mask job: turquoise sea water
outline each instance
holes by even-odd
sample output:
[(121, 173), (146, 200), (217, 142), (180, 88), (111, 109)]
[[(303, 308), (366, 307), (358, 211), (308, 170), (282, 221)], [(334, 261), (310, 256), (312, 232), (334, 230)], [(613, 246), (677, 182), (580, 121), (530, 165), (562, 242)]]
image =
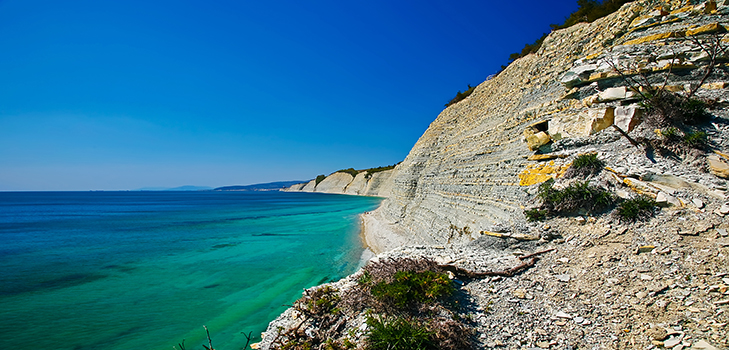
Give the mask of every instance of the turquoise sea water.
[(137, 350), (170, 349), (184, 338), (187, 349), (201, 349), (207, 342), (203, 325), (209, 327), (216, 350), (240, 349), (246, 342), (242, 332), (252, 332), (257, 339), (269, 322), (300, 296), (303, 288), (338, 279), (356, 270), (363, 249), (359, 235), (358, 214), (376, 208), (380, 202), (378, 198), (301, 193), (255, 192), (6, 192), (0, 195), (0, 349), (84, 349)]

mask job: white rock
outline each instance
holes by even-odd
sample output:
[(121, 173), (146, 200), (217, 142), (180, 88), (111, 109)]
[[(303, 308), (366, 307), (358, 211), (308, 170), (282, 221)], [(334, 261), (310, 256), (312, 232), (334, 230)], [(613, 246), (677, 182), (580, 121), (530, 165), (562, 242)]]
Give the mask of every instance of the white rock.
[(681, 336), (675, 337), (673, 336), (664, 341), (664, 347), (667, 348), (672, 348), (677, 345), (681, 343), (683, 337)]
[(719, 213), (723, 214), (721, 215), (725, 215), (729, 214), (729, 204), (725, 204), (719, 209)]
[(600, 101), (612, 101), (614, 100), (625, 99), (627, 90), (625, 86), (620, 86), (622, 87), (617, 87), (609, 88), (604, 91), (600, 92), (598, 96), (599, 96)]
[(656, 203), (661, 206), (667, 207), (668, 206), (681, 206), (681, 203), (679, 199), (668, 194), (662, 191), (661, 191), (657, 194), (656, 199)]
[(575, 323), (582, 324), (580, 323), (584, 322), (584, 318), (579, 316), (574, 318), (574, 322), (577, 322)]
[(645, 274), (641, 274), (640, 277), (641, 280), (649, 280), (647, 281), (653, 280), (653, 277), (649, 275)]
[(701, 199), (695, 198), (692, 201), (693, 204), (699, 209), (703, 209), (705, 205)]
[(719, 350), (704, 340), (697, 341), (699, 342), (694, 343), (691, 349), (700, 350)]
[(638, 107), (634, 106), (619, 106), (614, 111), (614, 124), (622, 130), (626, 132), (632, 131), (640, 122), (642, 111)]
[(570, 319), (572, 319), (572, 316), (564, 312), (560, 311), (556, 313), (555, 316), (559, 318)]
[(561, 274), (559, 275), (555, 275), (555, 278), (560, 281), (563, 282), (569, 282), (570, 280), (570, 275), (566, 274)]

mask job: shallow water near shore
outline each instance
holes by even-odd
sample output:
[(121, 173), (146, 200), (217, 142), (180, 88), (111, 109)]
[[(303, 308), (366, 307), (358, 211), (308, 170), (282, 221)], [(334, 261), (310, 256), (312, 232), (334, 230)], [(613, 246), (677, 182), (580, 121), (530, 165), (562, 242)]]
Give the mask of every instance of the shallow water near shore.
[(303, 193), (257, 192), (70, 192), (0, 193), (0, 319), (0, 349), (170, 349), (184, 339), (187, 349), (196, 349), (207, 343), (202, 325), (209, 327), (216, 350), (239, 349), (246, 343), (242, 332), (252, 332), (256, 339), (270, 321), (301, 295), (302, 289), (343, 277), (355, 271), (364, 248), (360, 240), (358, 214), (374, 209), (381, 203), (379, 198)]

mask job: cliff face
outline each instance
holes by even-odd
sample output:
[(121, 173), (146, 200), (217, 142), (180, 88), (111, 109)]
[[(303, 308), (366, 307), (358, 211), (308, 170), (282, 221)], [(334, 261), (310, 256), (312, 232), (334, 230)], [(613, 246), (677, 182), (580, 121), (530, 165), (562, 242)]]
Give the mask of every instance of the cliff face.
[[(445, 109), (430, 126), (389, 179), (392, 187), (390, 196), (370, 218), (379, 229), (412, 244), (441, 244), (478, 237), (480, 231), (511, 232), (525, 230), (522, 211), (534, 193), (529, 186), (555, 176), (569, 165), (568, 161), (578, 153), (594, 150), (590, 145), (601, 144), (628, 152), (607, 165), (623, 169), (623, 175), (638, 175), (642, 171), (680, 176), (687, 175), (667, 164), (651, 164), (610, 126), (615, 123), (627, 132), (639, 124), (641, 112), (637, 94), (620, 74), (638, 79), (644, 78), (674, 91), (682, 90), (699, 81), (706, 67), (707, 55), (691, 38), (701, 38), (706, 43), (712, 33), (725, 32), (723, 25), (729, 24), (729, 6), (712, 2), (661, 1), (638, 1), (626, 5), (618, 12), (589, 24), (584, 23), (550, 33), (537, 53), (519, 59), (494, 78), (479, 85), (470, 97)], [(696, 95), (724, 102), (729, 95), (725, 91), (726, 65), (719, 66)], [(727, 144), (718, 136), (714, 146), (726, 150)], [(724, 108), (716, 108), (710, 112), (718, 116), (724, 113)], [(535, 162), (554, 157), (550, 164)], [(552, 155), (534, 157), (535, 152)]]
[(342, 172), (336, 172), (328, 176), (318, 184), (313, 180), (304, 184), (297, 184), (285, 189), (284, 191), (293, 192), (311, 192), (358, 195), (389, 197), (392, 185), (390, 178), (394, 170), (387, 170), (373, 173), (366, 171), (361, 171), (354, 178), (351, 174)]

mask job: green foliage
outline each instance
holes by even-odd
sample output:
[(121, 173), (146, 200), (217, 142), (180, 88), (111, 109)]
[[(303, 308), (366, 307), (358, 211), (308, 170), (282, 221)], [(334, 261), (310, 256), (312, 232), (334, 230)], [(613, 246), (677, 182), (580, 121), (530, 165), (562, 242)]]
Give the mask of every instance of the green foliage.
[(562, 25), (557, 25), (553, 24), (550, 26), (554, 29), (559, 29), (571, 27), (572, 25), (583, 22), (587, 22), (589, 23), (617, 11), (621, 6), (635, 0), (604, 0), (601, 2), (594, 0), (577, 0), (578, 9), (567, 17), (565, 21)]
[[(550, 25), (553, 30), (571, 27), (573, 25), (582, 22), (592, 22), (600, 18), (608, 15), (618, 10), (624, 4), (635, 0), (605, 0), (601, 2), (594, 0), (577, 0), (578, 9), (567, 17), (564, 23), (560, 25), (556, 24)], [(526, 56), (531, 53), (536, 53), (540, 48), (548, 34), (544, 33), (541, 37), (531, 44), (526, 44), (520, 52), (512, 53), (509, 57), (509, 63)], [(502, 70), (507, 67), (501, 66)]]
[(547, 216), (547, 210), (542, 210), (535, 208), (534, 209), (530, 209), (524, 210), (524, 214), (526, 217), (528, 221), (532, 222), (545, 220)]
[(457, 95), (446, 104), (445, 103), (445, 107), (448, 107), (461, 101), (472, 94), (476, 87), (472, 87), (469, 83), (467, 90), (463, 92), (459, 91), (458, 90)]
[(687, 132), (684, 136), (683, 141), (690, 147), (698, 149), (702, 149), (706, 148), (707, 144), (707, 136), (706, 132), (700, 131), (694, 132)]
[(567, 171), (564, 176), (567, 178), (580, 177), (585, 177), (600, 173), (604, 167), (604, 162), (597, 158), (597, 154), (593, 153), (588, 154), (583, 154), (576, 157)]
[(305, 305), (308, 313), (321, 316), (322, 315), (330, 314), (339, 312), (339, 309), (335, 307), (340, 300), (337, 289), (330, 286), (324, 286), (309, 293), (307, 290), (307, 296), (301, 299)]
[(571, 214), (583, 210), (589, 213), (596, 213), (605, 210), (614, 204), (614, 196), (604, 189), (599, 187), (589, 185), (589, 182), (575, 182), (561, 190), (553, 188), (554, 180), (551, 179), (540, 185), (538, 194), (538, 198), (542, 200), (542, 209), (546, 210), (548, 214), (557, 215)]
[[(548, 34), (543, 32), (543, 35), (539, 38), (532, 44), (525, 44), (524, 48), (519, 52), (510, 54), (509, 59), (509, 63), (510, 63), (520, 58), (532, 53), (536, 53), (540, 48), (543, 42), (546, 38)], [(506, 67), (501, 67), (504, 68)]]
[(324, 175), (318, 175), (315, 180), (315, 184), (317, 185), (327, 177)]
[(646, 196), (641, 196), (621, 202), (616, 209), (616, 215), (622, 220), (632, 222), (649, 218), (655, 213), (657, 206), (656, 202), (652, 199)]
[(430, 271), (415, 272), (413, 271), (399, 271), (395, 273), (393, 282), (380, 282), (373, 285), (371, 291), (373, 296), (383, 302), (394, 305), (399, 308), (405, 308), (413, 305), (416, 303), (428, 303), (436, 300), (440, 298), (449, 296), (454, 292), (454, 288), (447, 274)]
[(373, 168), (363, 170), (367, 172), (365, 176), (368, 180), (372, 175), (376, 173), (393, 169), (402, 162), (398, 162), (398, 163), (392, 165), (386, 166), (384, 166)]
[(366, 322), (370, 329), (366, 341), (365, 349), (370, 350), (435, 350), (439, 348), (433, 338), (436, 335), (423, 326), (414, 321), (410, 321), (401, 317), (380, 319), (382, 318), (369, 317)]
[(357, 177), (355, 176), (361, 171), (356, 170), (353, 168), (347, 168), (349, 169), (344, 169), (338, 170), (334, 173), (340, 172), (345, 173), (347, 173), (353, 176), (353, 177)]
[(660, 131), (661, 136), (665, 139), (669, 141), (674, 141), (680, 139), (679, 132), (677, 128), (673, 127), (669, 127)]

